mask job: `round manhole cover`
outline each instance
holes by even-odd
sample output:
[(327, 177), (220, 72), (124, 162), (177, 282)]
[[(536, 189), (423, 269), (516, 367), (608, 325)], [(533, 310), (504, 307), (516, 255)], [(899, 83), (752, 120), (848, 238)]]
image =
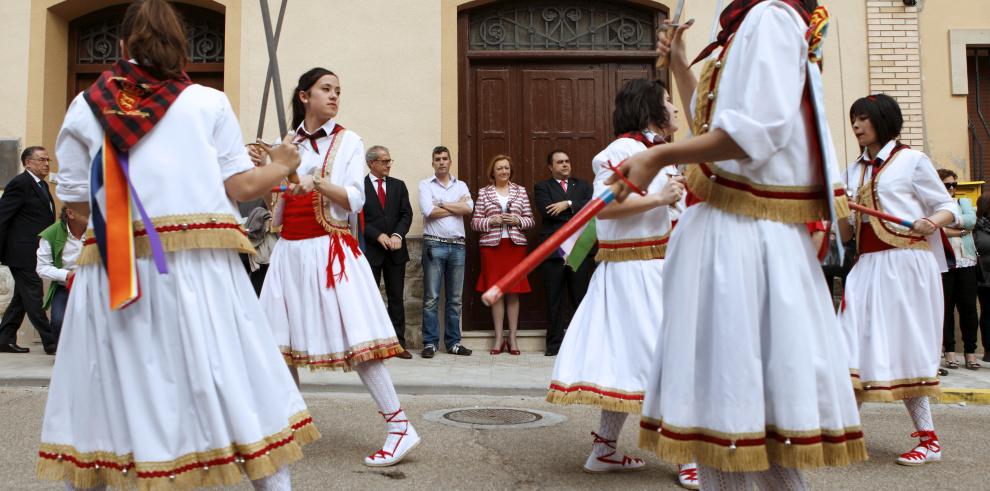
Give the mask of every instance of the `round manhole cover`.
[(565, 416), (540, 410), (502, 407), (471, 407), (431, 411), (423, 416), (427, 420), (455, 427), (490, 430), (499, 429), (519, 429), (551, 426), (566, 420)]
[(476, 409), (468, 409), (456, 410), (448, 412), (443, 415), (444, 418), (455, 422), (484, 425), (513, 425), (531, 423), (542, 419), (542, 416), (533, 412), (525, 410), (504, 408), (478, 408)]

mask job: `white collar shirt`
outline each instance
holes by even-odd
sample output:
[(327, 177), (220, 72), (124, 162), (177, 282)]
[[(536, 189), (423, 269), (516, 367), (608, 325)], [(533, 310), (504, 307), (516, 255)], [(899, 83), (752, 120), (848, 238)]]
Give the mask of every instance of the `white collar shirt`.
[(448, 239), (463, 239), (465, 236), (464, 217), (456, 215), (433, 219), (428, 218), (439, 202), (450, 203), (456, 202), (467, 196), (466, 204), (470, 207), (474, 206), (469, 189), (465, 183), (451, 174), (445, 187), (435, 175), (423, 180), (419, 184), (419, 199), (421, 211), (424, 217), (424, 235), (433, 236)]

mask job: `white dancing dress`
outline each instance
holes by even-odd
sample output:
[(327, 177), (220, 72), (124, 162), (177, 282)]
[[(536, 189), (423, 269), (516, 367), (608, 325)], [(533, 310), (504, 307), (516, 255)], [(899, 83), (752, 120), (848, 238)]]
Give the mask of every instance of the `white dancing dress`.
[[(904, 227), (873, 218), (862, 217), (856, 233), (860, 256), (846, 279), (840, 319), (857, 396), (861, 401), (890, 401), (940, 394), (937, 372), (942, 344), (943, 300), (940, 270), (945, 270), (945, 258), (938, 232), (927, 237), (916, 236)], [(879, 166), (871, 164), (867, 155), (848, 167), (846, 184), (861, 204), (909, 220), (930, 216), (939, 211), (950, 211), (959, 222), (958, 206), (946, 190), (931, 161), (923, 153), (901, 146), (891, 140), (877, 155)]]
[[(299, 196), (287, 195), (283, 197), (275, 213), (276, 224), (281, 226), (282, 236), (274, 248), (260, 299), (287, 364), (318, 370), (351, 370), (354, 365), (370, 360), (384, 360), (402, 352), (368, 261), (361, 252), (349, 228), (348, 219), (352, 212), (314, 193)], [(314, 140), (318, 150), (314, 151), (312, 142), (306, 140), (299, 146), (302, 162), (297, 171), (299, 175), (320, 175), (327, 180), (346, 189), (350, 210), (360, 211), (364, 204), (364, 147), (361, 137), (330, 120), (322, 128), (326, 135)]]
[[(659, 332), (663, 309), (660, 303), (664, 257), (671, 221), (667, 206), (660, 206), (635, 215), (616, 219), (597, 219), (596, 226), (599, 248), (596, 259), (599, 263), (590, 281), (588, 291), (575, 313), (557, 356), (547, 397), (547, 401), (562, 404), (590, 404), (612, 411), (637, 414), (641, 412), (645, 388)], [(592, 160), (596, 175), (594, 183), (596, 195), (605, 188), (604, 181), (612, 175), (607, 162), (618, 162), (647, 148), (644, 143), (625, 136), (614, 141)], [(662, 172), (647, 188), (648, 193), (658, 193), (667, 181), (669, 172)]]
[[(237, 252), (253, 252), (223, 182), (232, 175), (254, 168), (243, 147), (241, 130), (224, 93), (194, 84), (183, 90), (156, 126), (129, 150), (130, 180), (160, 235), (169, 273), (158, 274), (141, 221), (135, 223), (136, 261), (141, 297), (122, 310), (109, 310), (109, 285), (91, 230), (87, 234), (69, 299), (46, 406), (37, 469), (39, 478), (70, 481), (79, 490), (101, 485), (147, 489), (207, 487), (236, 484), (244, 474), (257, 480), (302, 457), (300, 446), (320, 436), (286, 368)], [(88, 202), (91, 162), (104, 143), (104, 131), (81, 95), (70, 104), (55, 149), (60, 164), (57, 193), (64, 202)]]
[(696, 136), (720, 128), (744, 150), (749, 158), (692, 165), (687, 172), (688, 188), (703, 201), (685, 210), (672, 234), (665, 266), (662, 302), (665, 310), (653, 368), (660, 383), (648, 387), (641, 422), (640, 447), (655, 451), (659, 457), (678, 464), (696, 460), (700, 465), (731, 472), (765, 471), (772, 464), (795, 468), (844, 465), (867, 458), (838, 324), (806, 224), (828, 215), (826, 203), (832, 198), (841, 217), (848, 213), (827, 126), (823, 144), (835, 182), (827, 186), (821, 178), (821, 164), (808, 142), (812, 114), (802, 100), (809, 68), (805, 23), (791, 6), (775, 0), (759, 3), (750, 10), (726, 48), (706, 62), (695, 96), (693, 130)]

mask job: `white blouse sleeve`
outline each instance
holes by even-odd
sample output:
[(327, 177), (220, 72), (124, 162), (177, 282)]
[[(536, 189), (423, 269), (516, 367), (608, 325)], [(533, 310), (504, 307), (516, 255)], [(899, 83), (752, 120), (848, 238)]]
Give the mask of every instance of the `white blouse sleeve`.
[(363, 141), (358, 135), (349, 132), (345, 135), (350, 141), (346, 146), (347, 153), (345, 156), (345, 172), (341, 174), (342, 182), (335, 183), (345, 188), (347, 195), (351, 213), (357, 213), (361, 211), (365, 203), (364, 182), (365, 173), (364, 148)]
[(751, 12), (734, 38), (727, 54), (719, 84), (712, 129), (721, 128), (744, 150), (750, 159), (759, 161), (767, 159), (785, 146), (791, 138), (795, 119), (800, 117), (801, 101), (805, 86), (807, 59), (807, 45), (793, 9), (783, 4), (769, 2), (764, 8), (758, 7)]
[(89, 200), (90, 171), (93, 157), (102, 145), (102, 130), (83, 96), (79, 94), (73, 100), (68, 109), (56, 142), (55, 151), (58, 167), (56, 194), (63, 202), (85, 202)]
[[(953, 198), (949, 195), (933, 164), (927, 155), (921, 154), (916, 164), (912, 181), (915, 193), (926, 212), (935, 213), (941, 211), (949, 211), (953, 216), (953, 223), (958, 223), (962, 220), (960, 209)], [(909, 219), (917, 219), (923, 217), (909, 217)]]
[(214, 137), (217, 153), (217, 157), (221, 172), (222, 179), (226, 180), (233, 175), (250, 170), (255, 167), (247, 152), (243, 140), (241, 129), (227, 97), (223, 93), (217, 92), (220, 103), (217, 120), (214, 127)]

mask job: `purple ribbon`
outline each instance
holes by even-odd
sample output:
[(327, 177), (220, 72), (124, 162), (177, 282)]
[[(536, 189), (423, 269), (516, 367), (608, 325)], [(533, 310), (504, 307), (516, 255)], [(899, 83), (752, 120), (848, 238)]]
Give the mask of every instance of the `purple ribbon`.
[(133, 202), (138, 210), (149, 240), (153, 258), (159, 274), (167, 274), (168, 272), (164, 250), (159, 236), (154, 224), (146, 212), (130, 179), (129, 174), (128, 157), (126, 152), (120, 152), (117, 159), (123, 171), (126, 180), (130, 189)]

